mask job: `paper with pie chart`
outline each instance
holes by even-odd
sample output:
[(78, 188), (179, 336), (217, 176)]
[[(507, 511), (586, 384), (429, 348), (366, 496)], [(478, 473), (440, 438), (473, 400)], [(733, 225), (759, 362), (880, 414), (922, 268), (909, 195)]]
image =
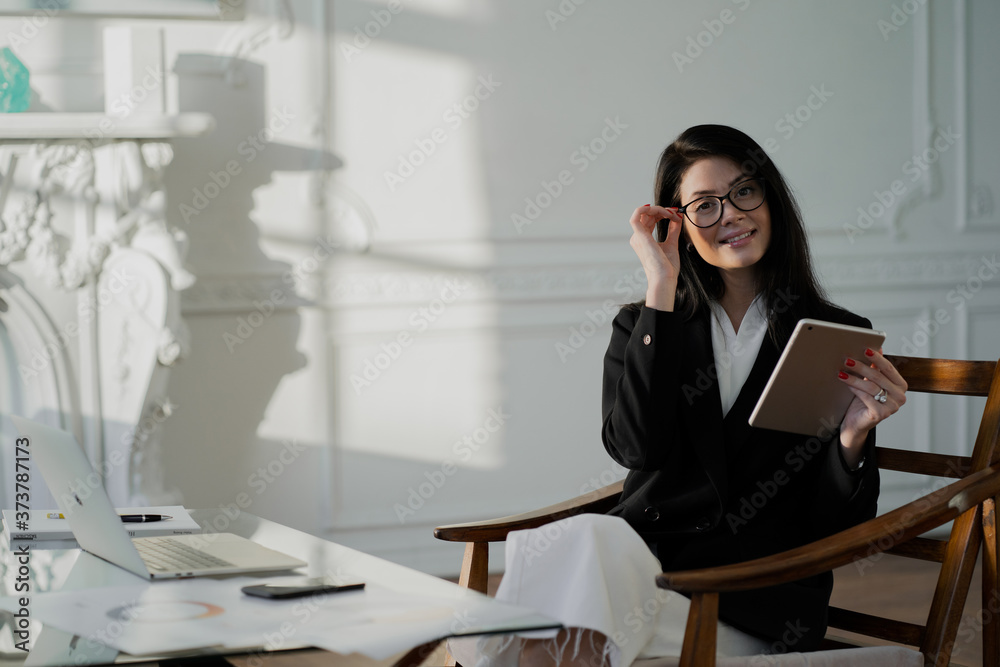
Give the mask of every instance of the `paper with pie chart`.
[[(54, 628), (77, 635), (92, 648), (106, 646), (135, 655), (155, 655), (208, 647), (224, 649), (251, 648), (273, 650), (312, 646), (345, 653), (356, 651), (380, 660), (431, 640), (468, 631), (479, 625), (501, 625), (537, 615), (525, 609), (504, 605), (475, 594), (441, 597), (407, 594), (371, 584), (362, 590), (285, 600), (270, 600), (244, 595), (239, 588), (261, 581), (250, 576), (216, 580), (203, 578), (47, 593), (31, 597), (32, 617)], [(17, 598), (0, 598), (0, 609), (16, 610)]]

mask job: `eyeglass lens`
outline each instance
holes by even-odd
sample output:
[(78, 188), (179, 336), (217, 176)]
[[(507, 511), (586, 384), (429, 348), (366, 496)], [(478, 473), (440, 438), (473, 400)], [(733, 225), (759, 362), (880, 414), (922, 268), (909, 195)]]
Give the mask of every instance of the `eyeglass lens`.
[(720, 220), (722, 215), (722, 200), (727, 199), (738, 209), (742, 211), (752, 211), (761, 205), (764, 199), (764, 189), (763, 182), (757, 179), (752, 179), (736, 184), (725, 197), (713, 196), (702, 197), (686, 205), (685, 210), (687, 215), (696, 226), (703, 227), (712, 226)]

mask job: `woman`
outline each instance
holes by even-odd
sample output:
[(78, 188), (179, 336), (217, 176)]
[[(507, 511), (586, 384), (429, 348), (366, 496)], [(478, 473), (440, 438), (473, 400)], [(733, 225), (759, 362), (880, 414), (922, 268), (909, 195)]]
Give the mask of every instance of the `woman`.
[[(809, 437), (750, 427), (749, 417), (798, 319), (808, 317), (870, 328), (870, 322), (826, 302), (813, 274), (803, 223), (784, 179), (759, 145), (742, 132), (726, 126), (702, 125), (685, 130), (660, 156), (654, 204), (637, 208), (631, 218), (631, 242), (649, 281), (645, 302), (624, 307), (615, 320), (604, 367), (603, 440), (610, 457), (629, 470), (620, 504), (607, 517), (583, 516), (569, 520), (544, 552), (537, 548), (540, 529), (507, 539), (507, 569), (498, 597), (546, 611), (571, 629), (550, 640), (519, 640), (516, 649), (522, 663), (628, 664), (635, 656), (679, 655), (688, 601), (677, 594), (650, 596), (655, 570), (674, 571), (733, 563), (785, 551), (874, 517), (880, 480), (874, 459), (875, 426), (905, 403), (906, 382), (879, 350), (859, 350), (855, 358), (845, 359), (839, 377), (855, 396), (838, 428)], [(789, 584), (720, 596), (719, 653), (731, 655), (811, 650), (824, 637), (832, 573)], [(653, 237), (658, 224), (666, 228), (661, 241)]]

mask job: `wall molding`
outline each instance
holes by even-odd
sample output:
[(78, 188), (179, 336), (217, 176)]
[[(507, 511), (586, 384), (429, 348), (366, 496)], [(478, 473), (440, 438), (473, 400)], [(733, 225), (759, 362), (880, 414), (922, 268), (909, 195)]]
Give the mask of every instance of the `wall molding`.
[(982, 219), (994, 216), (993, 190), (985, 183), (975, 183), (971, 161), (972, 129), (969, 95), (971, 88), (970, 80), (974, 57), (970, 48), (970, 0), (953, 0), (954, 22), (954, 57), (955, 61), (954, 90), (956, 124), (960, 138), (955, 165), (955, 174), (957, 197), (956, 229), (961, 232), (981, 230), (996, 231), (996, 225), (983, 224)]
[(959, 135), (961, 139), (958, 143), (955, 164), (955, 179), (957, 198), (956, 228), (960, 231), (966, 231), (968, 227), (970, 192), (969, 175), (970, 171), (969, 158), (970, 154), (968, 132), (969, 127), (968, 116), (969, 112), (968, 95), (969, 64), (967, 14), (968, 10), (966, 0), (953, 0), (954, 22), (954, 57), (955, 61), (954, 82), (955, 116)]
[[(913, 116), (912, 139), (913, 154), (918, 155), (931, 148), (933, 139), (937, 131), (931, 108), (932, 96), (930, 45), (931, 20), (929, 7), (915, 13), (913, 17), (914, 44), (913, 63), (913, 91), (912, 110)], [(934, 193), (940, 190), (939, 185), (940, 180), (938, 168), (936, 164), (923, 171), (919, 180), (919, 187), (908, 192), (896, 203), (894, 209), (889, 216), (888, 234), (891, 239), (898, 240), (903, 216), (931, 198)]]
[[(854, 256), (828, 256), (816, 258), (816, 263), (826, 285), (832, 289), (877, 288), (954, 287), (956, 282), (964, 282), (974, 276), (987, 259), (992, 260), (996, 254), (991, 252), (963, 252), (959, 253), (925, 254), (905, 256), (858, 257)], [(984, 287), (1000, 287), (1000, 279), (994, 285), (993, 281), (983, 282)]]
[[(583, 263), (579, 264), (493, 267), (478, 269), (443, 266), (416, 268), (341, 267), (333, 260), (334, 268), (307, 277), (308, 285), (289, 284), (284, 273), (256, 273), (232, 275), (199, 275), (196, 283), (183, 292), (183, 313), (194, 315), (240, 312), (253, 309), (256, 303), (270, 299), (276, 289), (286, 298), (275, 309), (287, 312), (303, 306), (328, 309), (357, 309), (407, 307), (426, 304), (457, 292), (456, 302), (467, 304), (504, 304), (615, 300), (616, 304), (642, 299), (646, 281), (638, 262)], [(951, 252), (897, 256), (876, 256), (836, 255), (816, 257), (816, 264), (828, 289), (872, 288), (952, 287), (971, 278), (994, 254), (987, 252)], [(993, 281), (985, 281), (983, 287), (994, 287)], [(319, 286), (321, 294), (313, 294)]]
[[(267, 301), (273, 305), (275, 311), (292, 311), (300, 307), (313, 305), (311, 301), (300, 296), (292, 285), (283, 280), (283, 274), (256, 274), (217, 276), (199, 275), (196, 283), (182, 293), (182, 315), (228, 314), (253, 310), (260, 303)], [(280, 303), (273, 298), (275, 290), (281, 293)]]

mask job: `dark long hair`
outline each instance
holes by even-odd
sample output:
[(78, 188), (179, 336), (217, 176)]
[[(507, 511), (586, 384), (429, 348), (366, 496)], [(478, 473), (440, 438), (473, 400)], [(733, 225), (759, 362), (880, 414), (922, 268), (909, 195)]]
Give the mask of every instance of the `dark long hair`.
[[(662, 153), (658, 164), (654, 194), (656, 204), (665, 207), (680, 207), (679, 188), (683, 177), (692, 164), (704, 158), (725, 157), (736, 163), (747, 177), (762, 178), (765, 182), (766, 198), (770, 212), (771, 236), (769, 247), (756, 266), (756, 292), (763, 295), (770, 337), (780, 349), (787, 340), (796, 321), (806, 316), (821, 317), (835, 308), (827, 299), (814, 274), (804, 226), (799, 209), (784, 179), (770, 158), (757, 142), (741, 131), (724, 125), (698, 125), (685, 130)], [(680, 269), (676, 297), (676, 309), (688, 318), (707, 311), (709, 301), (721, 299), (725, 288), (718, 269), (704, 261), (695, 250), (687, 250), (682, 238), (680, 252)]]

